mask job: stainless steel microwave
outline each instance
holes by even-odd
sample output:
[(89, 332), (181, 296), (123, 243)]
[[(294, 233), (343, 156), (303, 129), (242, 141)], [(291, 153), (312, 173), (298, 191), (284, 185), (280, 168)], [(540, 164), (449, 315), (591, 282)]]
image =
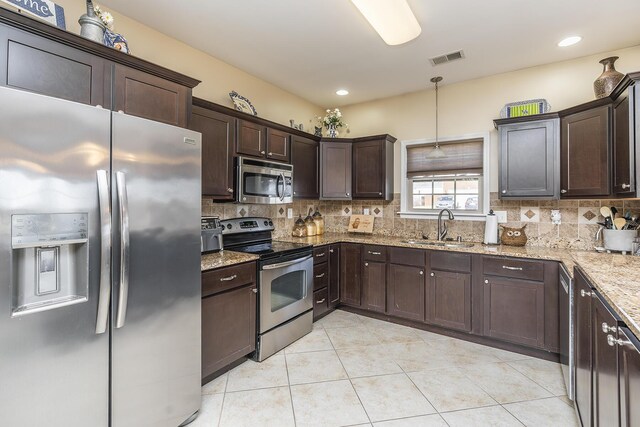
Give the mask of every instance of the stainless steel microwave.
[(236, 168), (236, 201), (240, 203), (265, 204), (281, 204), (292, 203), (293, 199), (293, 166), (289, 164), (255, 159), (243, 157), (238, 157)]

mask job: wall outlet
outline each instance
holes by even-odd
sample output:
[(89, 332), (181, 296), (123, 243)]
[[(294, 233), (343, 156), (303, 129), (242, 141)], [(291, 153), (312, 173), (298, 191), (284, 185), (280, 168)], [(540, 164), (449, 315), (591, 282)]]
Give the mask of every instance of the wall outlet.
[(292, 219), (293, 217), (293, 210), (292, 208), (288, 208), (287, 211), (287, 217), (288, 219)]
[(494, 213), (497, 217), (498, 223), (506, 223), (507, 221), (507, 211), (494, 211)]
[(370, 209), (368, 208), (364, 208), (363, 214), (365, 215), (369, 215), (370, 213)]

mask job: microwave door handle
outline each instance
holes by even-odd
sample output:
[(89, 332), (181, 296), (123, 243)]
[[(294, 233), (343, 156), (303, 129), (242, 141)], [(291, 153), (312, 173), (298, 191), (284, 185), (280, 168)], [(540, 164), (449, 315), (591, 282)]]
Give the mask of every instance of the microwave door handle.
[(120, 237), (121, 241), (120, 248), (120, 255), (119, 298), (116, 316), (116, 328), (121, 328), (125, 323), (128, 301), (129, 269), (130, 235), (129, 237), (129, 217), (128, 202), (126, 182), (126, 178), (124, 172), (116, 172), (117, 196), (119, 204), (120, 214)]
[(283, 188), (282, 195), (280, 198), (281, 201), (284, 201), (286, 194), (286, 179), (284, 173), (281, 172), (280, 175), (282, 182)]
[(277, 198), (280, 198), (279, 184), (281, 177), (281, 175), (278, 175), (276, 179), (276, 194)]
[(100, 277), (97, 316), (95, 334), (102, 334), (106, 332), (108, 324), (108, 319), (111, 291), (110, 277), (111, 263), (110, 253), (111, 247), (111, 237), (112, 227), (110, 205), (110, 197), (108, 173), (106, 170), (97, 170), (97, 176), (100, 223)]
[(291, 261), (268, 265), (262, 266), (263, 270), (273, 270), (275, 269), (287, 267), (293, 265), (303, 262), (311, 258), (312, 257), (310, 254), (309, 256)]

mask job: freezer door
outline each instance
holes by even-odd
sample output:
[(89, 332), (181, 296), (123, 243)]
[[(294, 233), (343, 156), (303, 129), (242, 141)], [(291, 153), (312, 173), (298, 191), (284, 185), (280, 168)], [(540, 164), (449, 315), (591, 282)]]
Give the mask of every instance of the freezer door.
[(201, 146), (199, 133), (115, 112), (112, 118), (113, 176), (112, 201), (114, 214), (112, 344), (112, 427), (178, 426), (200, 408), (201, 356), (201, 279), (200, 262)]
[[(109, 334), (104, 314), (101, 326), (97, 325), (101, 272), (107, 291), (109, 286), (108, 239), (101, 240), (101, 229), (108, 230), (108, 224), (101, 224), (100, 208), (109, 215), (108, 179), (110, 160), (110, 112), (99, 108), (21, 91), (0, 87), (0, 424), (8, 426), (58, 426), (63, 427), (108, 426)], [(98, 170), (102, 170), (101, 185), (106, 192), (103, 205), (99, 206)]]

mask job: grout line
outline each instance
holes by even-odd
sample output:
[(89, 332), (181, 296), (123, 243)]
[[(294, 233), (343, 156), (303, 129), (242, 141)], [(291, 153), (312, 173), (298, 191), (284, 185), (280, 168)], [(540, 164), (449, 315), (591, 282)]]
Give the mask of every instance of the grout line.
[(288, 364), (286, 354), (287, 353), (283, 352), (284, 356), (285, 364), (285, 368), (287, 375), (287, 381), (288, 385), (287, 386), (289, 391), (291, 402), (291, 408), (294, 421), (294, 425), (297, 425), (297, 421), (296, 419), (294, 402), (291, 388), (291, 384), (288, 369)]

